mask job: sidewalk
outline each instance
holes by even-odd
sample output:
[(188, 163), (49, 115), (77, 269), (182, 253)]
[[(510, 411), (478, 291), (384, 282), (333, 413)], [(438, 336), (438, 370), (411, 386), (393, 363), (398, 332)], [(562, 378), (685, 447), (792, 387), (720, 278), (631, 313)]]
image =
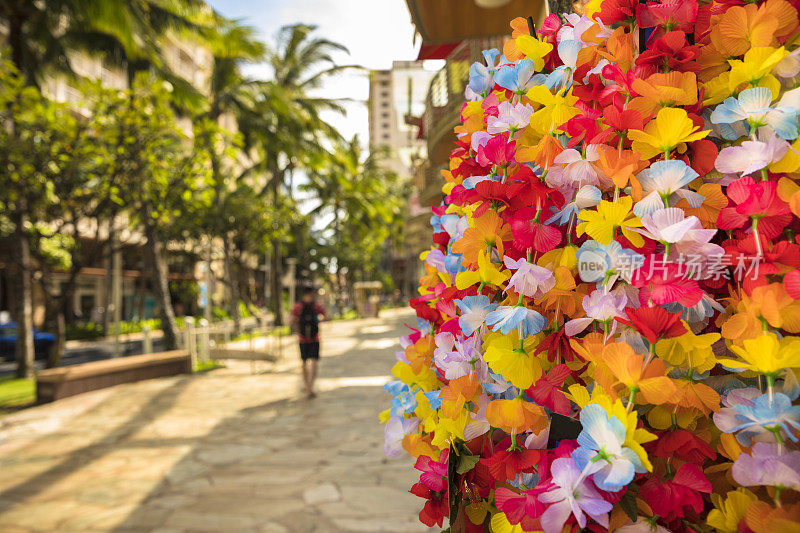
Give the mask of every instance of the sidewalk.
[(317, 399), (309, 400), (300, 395), (299, 360), (295, 344), (289, 347), (282, 362), (270, 367), (270, 373), (250, 375), (249, 362), (230, 362), (227, 368), (196, 376), (159, 379), (92, 392), (4, 417), (0, 425), (0, 531), (263, 531), (267, 532), (429, 531), (416, 520), (424, 501), (406, 492), (418, 477), (407, 459), (388, 460), (382, 456), (383, 436), (376, 414), (386, 406), (387, 395), (380, 387), (387, 380), (404, 322), (414, 322), (411, 312), (388, 311), (385, 318), (323, 323), (323, 354)]

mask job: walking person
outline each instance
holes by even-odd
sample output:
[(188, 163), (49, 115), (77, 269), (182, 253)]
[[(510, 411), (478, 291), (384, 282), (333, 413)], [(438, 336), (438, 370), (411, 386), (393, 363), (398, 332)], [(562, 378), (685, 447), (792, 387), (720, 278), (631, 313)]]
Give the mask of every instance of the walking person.
[(319, 327), (320, 317), (327, 318), (326, 309), (316, 301), (316, 289), (307, 286), (302, 292), (301, 300), (296, 302), (291, 312), (291, 325), (296, 328), (298, 336), (302, 366), (304, 389), (307, 395), (312, 398), (316, 396), (314, 389), (314, 382), (316, 378), (320, 349)]

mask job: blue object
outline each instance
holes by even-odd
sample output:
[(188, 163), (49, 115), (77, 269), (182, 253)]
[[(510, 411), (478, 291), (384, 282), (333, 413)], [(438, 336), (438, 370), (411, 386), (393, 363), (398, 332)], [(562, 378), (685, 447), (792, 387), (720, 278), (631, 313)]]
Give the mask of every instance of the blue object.
[[(0, 357), (12, 360), (15, 356), (15, 349), (17, 337), (17, 330), (18, 326), (16, 322), (7, 322), (0, 324)], [(42, 332), (33, 328), (33, 335), (35, 358), (40, 359), (48, 358), (49, 350), (55, 342), (55, 335)]]

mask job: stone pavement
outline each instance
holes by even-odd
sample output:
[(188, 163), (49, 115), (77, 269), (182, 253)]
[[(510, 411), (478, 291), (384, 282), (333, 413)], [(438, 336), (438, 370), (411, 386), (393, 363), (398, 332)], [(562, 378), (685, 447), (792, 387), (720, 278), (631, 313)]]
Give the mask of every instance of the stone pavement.
[(424, 501), (406, 492), (416, 478), (409, 459), (386, 460), (382, 454), (382, 429), (376, 414), (386, 406), (388, 396), (381, 388), (393, 363), (397, 338), (414, 318), (409, 311), (394, 311), (384, 318), (322, 324), (323, 352), (317, 399), (310, 400), (301, 395), (297, 349), (292, 343), (283, 360), (275, 365), (260, 363), (263, 373), (251, 374), (248, 362), (229, 362), (227, 367), (199, 375), (158, 379), (96, 391), (0, 418), (0, 532), (35, 531), (145, 531), (176, 532), (203, 531), (322, 532), (357, 531), (428, 531), (416, 519)]

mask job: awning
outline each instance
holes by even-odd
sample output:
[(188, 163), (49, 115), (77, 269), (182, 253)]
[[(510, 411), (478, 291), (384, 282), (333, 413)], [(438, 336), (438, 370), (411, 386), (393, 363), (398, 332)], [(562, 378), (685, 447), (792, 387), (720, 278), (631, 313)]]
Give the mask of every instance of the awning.
[(514, 18), (531, 16), (538, 21), (543, 13), (544, 5), (542, 0), (511, 0), (501, 7), (491, 8), (478, 7), (474, 0), (406, 0), (414, 24), (423, 41), (423, 46), (453, 44), (469, 38), (490, 37), (512, 33), (508, 23)]
[(455, 42), (440, 44), (427, 45), (423, 43), (417, 57), (417, 61), (440, 59), (446, 59), (460, 43), (460, 41)]

